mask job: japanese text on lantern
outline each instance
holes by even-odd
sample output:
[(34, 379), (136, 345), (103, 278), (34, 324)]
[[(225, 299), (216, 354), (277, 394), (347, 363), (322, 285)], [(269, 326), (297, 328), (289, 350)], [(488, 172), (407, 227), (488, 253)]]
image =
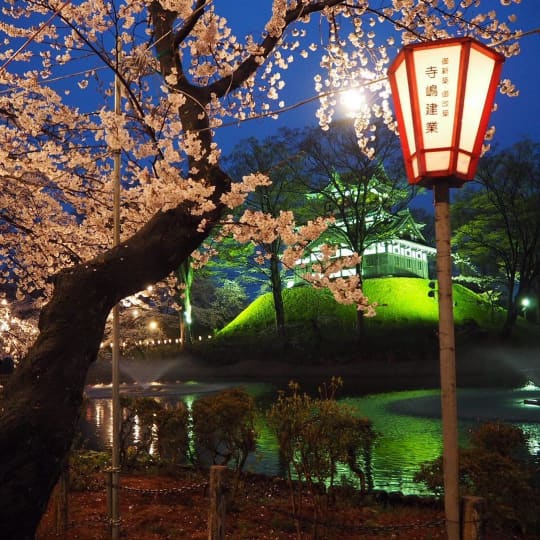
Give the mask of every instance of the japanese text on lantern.
[(449, 117), (449, 61), (448, 57), (441, 57), (439, 64), (428, 65), (425, 70), (426, 81), (425, 92), (426, 97), (424, 115), (424, 130), (426, 134), (431, 134), (438, 133), (441, 119)]

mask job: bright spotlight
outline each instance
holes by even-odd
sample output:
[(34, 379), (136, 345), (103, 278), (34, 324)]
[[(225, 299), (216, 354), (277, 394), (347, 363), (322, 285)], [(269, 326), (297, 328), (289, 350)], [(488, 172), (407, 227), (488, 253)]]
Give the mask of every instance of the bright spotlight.
[(340, 93), (340, 102), (345, 109), (352, 115), (360, 113), (365, 109), (366, 103), (365, 96), (361, 88), (350, 88)]

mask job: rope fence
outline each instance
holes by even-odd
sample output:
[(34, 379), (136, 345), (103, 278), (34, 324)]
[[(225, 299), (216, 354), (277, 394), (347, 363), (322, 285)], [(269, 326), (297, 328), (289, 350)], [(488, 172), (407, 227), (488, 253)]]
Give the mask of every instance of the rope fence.
[[(208, 539), (213, 540), (225, 540), (226, 499), (230, 491), (226, 483), (227, 468), (223, 466), (212, 466), (209, 481), (201, 481), (178, 487), (152, 488), (123, 485), (116, 486), (123, 492), (160, 498), (175, 496), (198, 494), (207, 500), (208, 514)], [(353, 535), (361, 538), (366, 535), (388, 537), (409, 531), (444, 529), (445, 519), (437, 519), (426, 521), (418, 520), (406, 523), (374, 524), (340, 521), (333, 519), (316, 519), (307, 515), (296, 514), (272, 504), (271, 511), (304, 526), (310, 526), (330, 531), (334, 534)], [(465, 513), (462, 534), (463, 540), (476, 540), (481, 537), (483, 500), (476, 497), (464, 497)], [(111, 527), (110, 511), (108, 515), (91, 515), (82, 520), (84, 523)], [(69, 524), (67, 519), (55, 520), (56, 532), (66, 534), (68, 528), (72, 527), (74, 523)], [(108, 473), (109, 480), (93, 484), (98, 490), (106, 489), (109, 495), (112, 488), (112, 474)], [(63, 513), (67, 515), (67, 499), (62, 503), (57, 495), (54, 503), (60, 507)], [(120, 517), (120, 524), (128, 524), (130, 518)], [(62, 497), (67, 497), (67, 489), (60, 490)], [(58, 515), (58, 507), (53, 510)]]

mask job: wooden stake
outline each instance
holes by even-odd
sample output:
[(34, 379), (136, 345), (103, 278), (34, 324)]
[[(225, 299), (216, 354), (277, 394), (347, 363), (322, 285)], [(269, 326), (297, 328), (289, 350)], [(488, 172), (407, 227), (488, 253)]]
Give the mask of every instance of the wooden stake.
[(208, 540), (225, 540), (225, 525), (226, 505), (225, 486), (227, 466), (212, 466), (210, 469), (210, 504), (208, 526)]
[(482, 540), (484, 537), (484, 519), (485, 501), (482, 497), (468, 496), (463, 496), (463, 517), (462, 540)]

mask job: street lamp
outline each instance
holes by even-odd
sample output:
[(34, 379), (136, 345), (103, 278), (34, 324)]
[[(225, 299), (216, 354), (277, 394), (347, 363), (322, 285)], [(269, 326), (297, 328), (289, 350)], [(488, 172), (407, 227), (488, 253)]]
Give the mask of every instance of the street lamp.
[[(120, 536), (120, 511), (119, 496), (120, 474), (120, 438), (121, 416), (120, 393), (120, 371), (119, 367), (120, 353), (120, 323), (119, 302), (113, 306), (112, 337), (112, 393), (111, 397), (112, 405), (112, 431), (113, 429), (111, 460), (109, 513), (111, 534), (111, 540), (117, 540)], [(117, 148), (113, 150), (113, 242), (114, 248), (120, 244), (120, 230), (121, 226), (120, 219), (121, 163), (121, 149)], [(122, 90), (120, 78), (116, 72), (114, 84), (114, 111), (117, 118), (121, 113), (121, 100)], [(116, 65), (118, 66), (121, 46), (117, 41), (116, 46)]]
[(455, 350), (451, 273), (452, 269), (450, 242), (449, 187), (457, 187), (474, 178), (482, 147), (504, 57), (470, 37), (448, 39), (405, 46), (388, 70), (408, 180), (412, 184), (419, 184), (434, 189), (438, 287), (439, 297), (439, 349), (443, 442), (443, 463), (446, 527), (449, 540), (458, 540), (460, 536), (459, 507), (459, 486)]
[(521, 304), (523, 311), (523, 316), (526, 321), (527, 319), (527, 309), (531, 306), (531, 302), (529, 298), (525, 297), (521, 299)]

